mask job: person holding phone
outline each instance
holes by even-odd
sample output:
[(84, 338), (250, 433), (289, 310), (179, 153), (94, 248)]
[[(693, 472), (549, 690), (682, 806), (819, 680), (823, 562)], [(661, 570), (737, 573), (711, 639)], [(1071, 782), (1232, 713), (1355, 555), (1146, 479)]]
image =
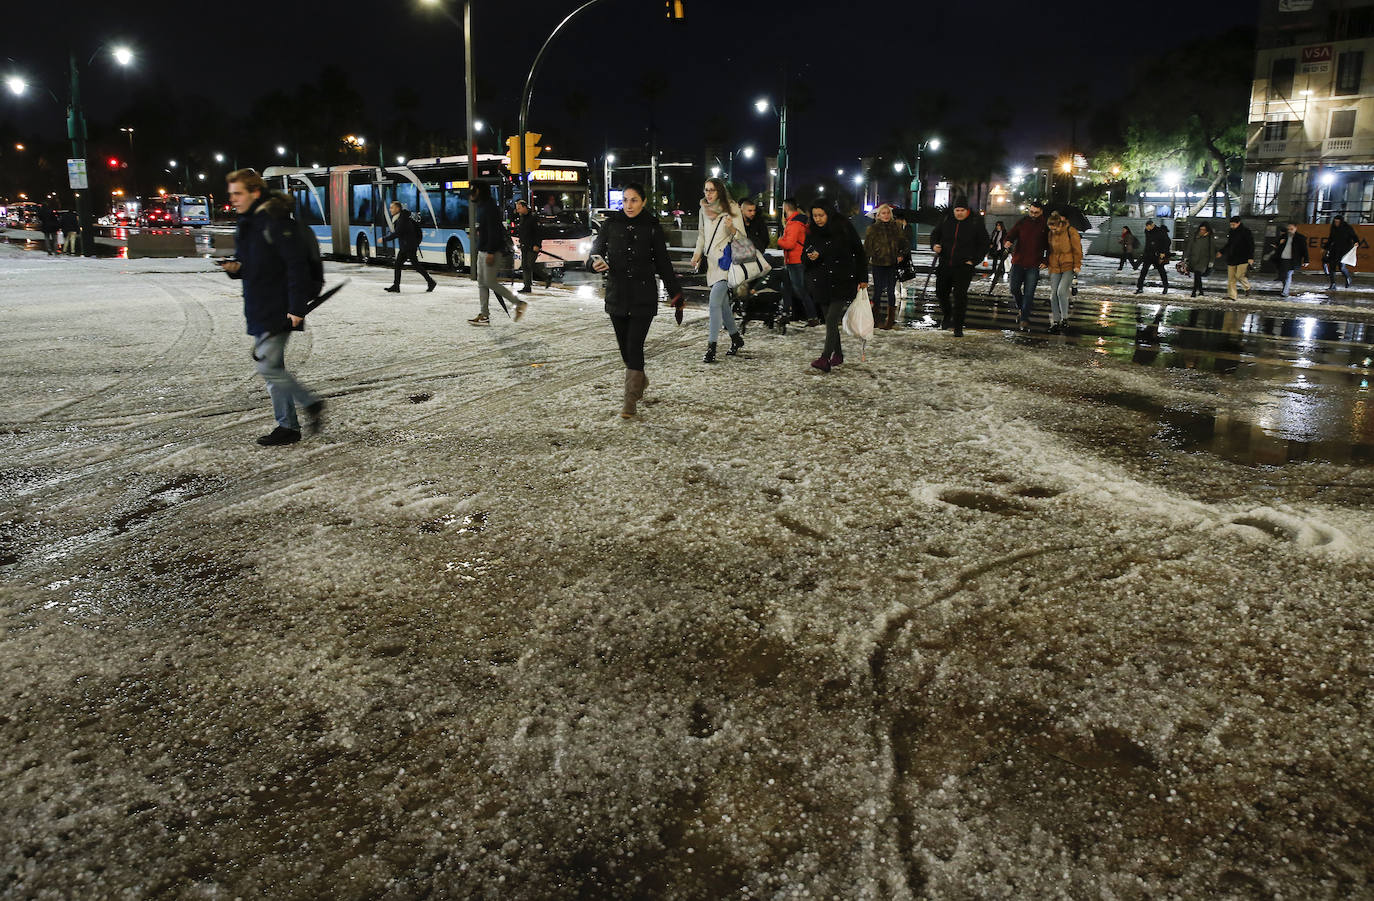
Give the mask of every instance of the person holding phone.
[(726, 247), (736, 235), (745, 235), (745, 227), (740, 209), (730, 198), (724, 181), (717, 177), (706, 179), (698, 224), (698, 236), (692, 260), (694, 271), (705, 259), (706, 265), (706, 282), (709, 287), (708, 349), (703, 359), (703, 363), (715, 363), (717, 341), (722, 322), (731, 339), (731, 346), (727, 354), (733, 356), (743, 347), (744, 341), (736, 325), (731, 308), (727, 271), (719, 267), (719, 261)]
[(633, 418), (648, 383), (645, 371), (644, 344), (658, 306), (659, 293), (656, 277), (662, 280), (671, 304), (681, 307), (681, 286), (670, 261), (664, 232), (656, 217), (645, 212), (646, 191), (641, 184), (625, 185), (623, 209), (610, 214), (600, 230), (589, 259), (595, 271), (608, 274), (605, 285), (605, 309), (612, 323), (626, 372), (622, 418)]
[(855, 297), (859, 288), (867, 288), (868, 260), (861, 240), (852, 224), (836, 212), (826, 201), (818, 199), (811, 204), (810, 218), (803, 255), (806, 264), (809, 294), (824, 313), (826, 326), (826, 340), (821, 356), (810, 364), (824, 373), (843, 363), (840, 333), (840, 324), (845, 309)]

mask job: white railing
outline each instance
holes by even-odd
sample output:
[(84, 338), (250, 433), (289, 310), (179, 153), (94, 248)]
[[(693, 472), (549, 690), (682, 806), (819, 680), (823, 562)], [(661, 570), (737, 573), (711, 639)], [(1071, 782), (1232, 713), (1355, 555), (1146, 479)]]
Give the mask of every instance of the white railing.
[(1322, 148), (1323, 155), (1342, 154), (1349, 154), (1353, 152), (1354, 146), (1354, 138), (1348, 137), (1343, 138), (1328, 138), (1324, 140)]
[(1289, 155), (1290, 140), (1278, 140), (1276, 141), (1263, 141), (1258, 145), (1257, 156), (1261, 158), (1272, 157), (1281, 157)]

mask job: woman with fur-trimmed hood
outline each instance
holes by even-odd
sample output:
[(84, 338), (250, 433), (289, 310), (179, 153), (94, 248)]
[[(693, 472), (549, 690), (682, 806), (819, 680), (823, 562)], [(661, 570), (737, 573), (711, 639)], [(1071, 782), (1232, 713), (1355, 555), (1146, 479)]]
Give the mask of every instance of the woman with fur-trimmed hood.
[(745, 227), (740, 209), (731, 199), (723, 179), (714, 177), (706, 180), (700, 210), (697, 241), (692, 259), (694, 270), (704, 258), (706, 265), (706, 282), (710, 290), (709, 303), (708, 349), (702, 362), (715, 363), (717, 341), (722, 322), (731, 339), (731, 346), (726, 355), (735, 355), (745, 344), (732, 314), (727, 271), (719, 267), (719, 261), (727, 245), (737, 236), (745, 236)]

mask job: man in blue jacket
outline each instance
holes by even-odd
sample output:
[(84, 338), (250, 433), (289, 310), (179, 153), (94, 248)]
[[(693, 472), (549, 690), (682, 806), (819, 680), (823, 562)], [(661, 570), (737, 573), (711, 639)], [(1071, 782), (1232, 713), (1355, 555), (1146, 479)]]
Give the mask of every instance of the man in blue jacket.
[(500, 211), (488, 188), (481, 185), (473, 185), (470, 190), (470, 202), (477, 205), (477, 262), (480, 310), (477, 316), (468, 321), (474, 325), (490, 325), (489, 292), (495, 291), (514, 306), (513, 318), (518, 322), (523, 316), (528, 305), (499, 281), (500, 258), (506, 253), (507, 242)]
[(269, 191), (260, 175), (250, 168), (232, 172), (227, 176), (229, 199), (239, 215), (235, 248), (236, 259), (219, 263), (232, 279), (242, 280), (247, 333), (254, 337), (253, 355), (272, 401), (277, 428), (256, 440), (259, 445), (274, 446), (296, 443), (302, 437), (295, 404), (302, 404), (312, 435), (321, 428), (324, 400), (299, 383), (284, 367), (284, 351), (291, 331), (302, 329), (308, 302), (312, 299), (313, 287), (304, 247), (293, 231), (299, 226), (291, 216), (293, 204), (286, 195)]

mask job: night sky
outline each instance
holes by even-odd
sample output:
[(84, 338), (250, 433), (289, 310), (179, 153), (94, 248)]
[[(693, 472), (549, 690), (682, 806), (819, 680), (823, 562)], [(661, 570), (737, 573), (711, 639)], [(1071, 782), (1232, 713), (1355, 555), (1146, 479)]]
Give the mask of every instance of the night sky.
[[(646, 142), (650, 111), (639, 85), (654, 72), (668, 81), (654, 114), (661, 147), (699, 159), (712, 116), (729, 132), (728, 139), (771, 153), (776, 146), (776, 119), (756, 114), (752, 101), (762, 95), (781, 96), (782, 65), (815, 96), (809, 110), (792, 110), (790, 138), (794, 178), (852, 165), (911, 115), (909, 98), (938, 87), (952, 92), (970, 129), (989, 98), (1002, 94), (1013, 101), (1018, 114), (1006, 138), (1010, 166), (1067, 145), (1068, 125), (1057, 112), (1061, 86), (1081, 81), (1098, 103), (1126, 90), (1131, 66), (1147, 53), (1162, 53), (1190, 39), (1256, 20), (1255, 0), (1220, 0), (1199, 17), (1196, 3), (1162, 0), (1145, 7), (1137, 3), (1080, 7), (992, 0), (924, 5), (886, 0), (860, 2), (687, 0), (689, 22), (679, 26), (664, 22), (662, 0), (605, 0), (576, 19), (553, 44), (535, 87), (531, 124), (560, 155), (592, 159), (605, 147), (633, 147)], [(303, 2), (256, 0), (201, 4), (166, 0), (100, 3), (28, 3), (11, 5), (0, 46), (1, 66), (47, 81), (64, 101), (66, 48), (75, 46), (85, 59), (104, 39), (125, 41), (138, 52), (137, 65), (127, 72), (98, 59), (84, 80), (88, 117), (113, 123), (131, 91), (152, 89), (176, 96), (207, 94), (230, 108), (269, 90), (314, 79), (328, 61), (345, 66), (368, 103), (368, 114), (381, 121), (397, 85), (409, 82), (422, 98), (417, 117), (424, 125), (459, 132), (463, 109), (461, 33), (452, 22), (414, 0)], [(536, 51), (554, 25), (577, 4), (571, 0), (475, 0), (479, 116), (513, 132), (521, 84)], [(60, 139), (63, 113), (46, 98), (19, 100), (4, 92), (0, 121)], [(585, 114), (569, 117), (563, 103), (570, 94), (585, 98)]]

